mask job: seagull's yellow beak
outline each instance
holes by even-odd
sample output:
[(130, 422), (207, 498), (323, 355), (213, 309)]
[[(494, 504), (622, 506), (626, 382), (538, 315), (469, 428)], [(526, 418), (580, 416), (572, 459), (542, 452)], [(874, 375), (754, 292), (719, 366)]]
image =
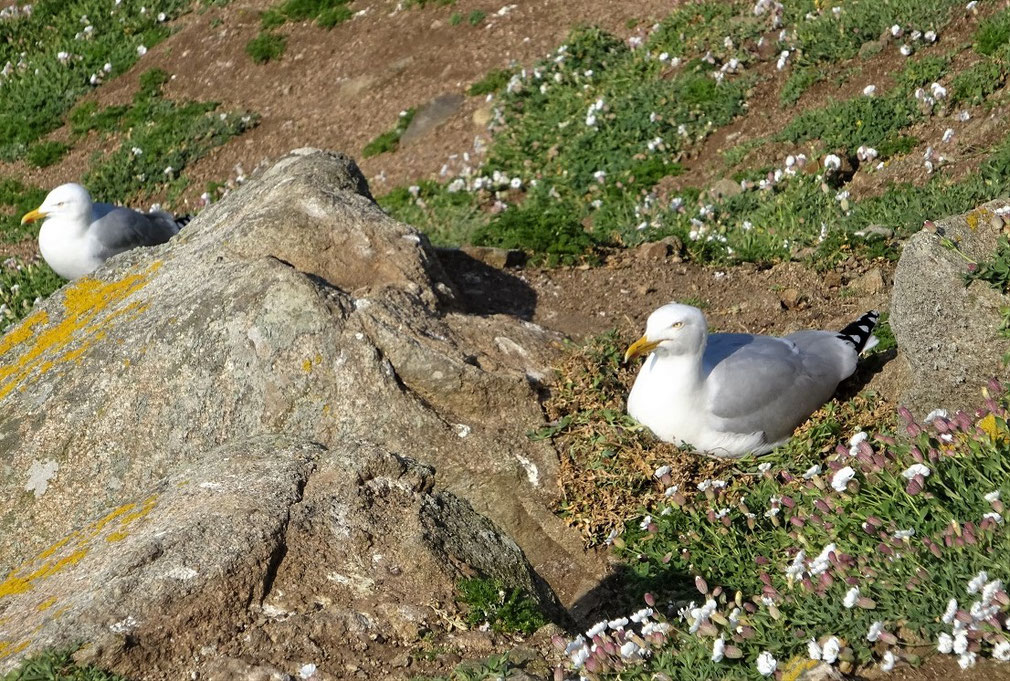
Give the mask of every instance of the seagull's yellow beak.
[(645, 335), (632, 344), (627, 350), (625, 354), (624, 361), (626, 362), (633, 358), (647, 355), (653, 351), (660, 343), (648, 340)]
[(39, 209), (35, 209), (24, 215), (21, 220), (21, 225), (27, 224), (47, 217), (47, 214), (43, 212)]

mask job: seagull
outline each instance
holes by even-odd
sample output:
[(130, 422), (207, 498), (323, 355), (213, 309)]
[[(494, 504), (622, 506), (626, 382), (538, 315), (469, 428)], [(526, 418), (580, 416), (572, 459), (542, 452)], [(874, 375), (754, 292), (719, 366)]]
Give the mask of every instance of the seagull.
[(839, 383), (854, 373), (859, 355), (878, 343), (872, 332), (880, 315), (872, 310), (838, 332), (815, 330), (800, 331), (784, 337), (730, 333), (709, 334), (706, 319), (699, 308), (672, 302), (655, 310), (648, 318), (645, 335), (628, 347), (624, 360), (648, 355), (628, 396), (627, 410), (630, 416), (653, 431), (659, 439), (722, 457), (736, 458), (749, 453), (763, 454), (788, 441), (795, 428), (832, 397)]
[(128, 208), (102, 203), (92, 203), (91, 196), (83, 186), (68, 182), (53, 189), (38, 208), (24, 215), (21, 221), (22, 225), (43, 219), (38, 241), (41, 254), (52, 269), (63, 278), (73, 280), (92, 272), (111, 256), (137, 247), (158, 245), (167, 241), (189, 222), (189, 216), (175, 217), (161, 210), (143, 213)]

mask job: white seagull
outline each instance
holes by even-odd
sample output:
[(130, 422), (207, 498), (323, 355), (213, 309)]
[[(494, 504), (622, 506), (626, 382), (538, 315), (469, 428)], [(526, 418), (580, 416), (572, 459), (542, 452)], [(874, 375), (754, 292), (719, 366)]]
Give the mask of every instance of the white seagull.
[(709, 334), (706, 319), (698, 308), (673, 302), (657, 309), (648, 318), (645, 335), (627, 349), (625, 360), (648, 354), (628, 397), (628, 413), (663, 441), (689, 445), (697, 450), (726, 458), (765, 453), (789, 440), (795, 428), (832, 397), (839, 383), (853, 374), (860, 353), (876, 345), (877, 339), (871, 335), (879, 315), (873, 310), (838, 332), (816, 330), (800, 331), (784, 337), (727, 333)]
[(72, 280), (92, 272), (111, 256), (137, 247), (158, 245), (167, 241), (189, 222), (189, 216), (175, 217), (165, 211), (139, 212), (128, 208), (102, 203), (93, 203), (87, 190), (79, 184), (67, 183), (53, 189), (38, 208), (23, 216), (21, 225), (43, 219), (38, 241), (41, 254), (50, 267), (63, 278)]

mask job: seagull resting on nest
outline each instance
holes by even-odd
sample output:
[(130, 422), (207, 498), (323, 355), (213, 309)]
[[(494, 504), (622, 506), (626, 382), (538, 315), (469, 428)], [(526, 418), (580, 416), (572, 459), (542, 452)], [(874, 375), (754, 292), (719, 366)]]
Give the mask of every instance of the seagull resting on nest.
[(879, 316), (875, 310), (867, 313), (838, 332), (813, 330), (797, 332), (784, 337), (727, 333), (709, 334), (706, 319), (698, 308), (673, 302), (657, 309), (648, 318), (645, 335), (629, 347), (624, 359), (648, 355), (628, 397), (628, 413), (663, 441), (691, 446), (700, 451), (726, 457), (765, 453), (789, 440), (795, 428), (832, 397), (839, 383), (854, 373), (859, 354), (877, 344), (872, 332)]
[(92, 203), (90, 195), (84, 187), (73, 182), (52, 189), (39, 208), (28, 213), (21, 219), (21, 225), (44, 219), (39, 235), (39, 248), (43, 257), (53, 270), (63, 278), (72, 280), (92, 272), (111, 256), (137, 247), (158, 245), (167, 241), (191, 220), (188, 216), (177, 217), (159, 210), (144, 214), (128, 208), (102, 203)]

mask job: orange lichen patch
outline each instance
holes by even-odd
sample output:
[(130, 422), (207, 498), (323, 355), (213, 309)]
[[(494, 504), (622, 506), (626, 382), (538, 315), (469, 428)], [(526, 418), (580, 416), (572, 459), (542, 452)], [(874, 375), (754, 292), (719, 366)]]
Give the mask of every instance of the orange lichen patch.
[(43, 601), (37, 606), (37, 610), (44, 611), (52, 607), (56, 603), (58, 599), (54, 596), (47, 599)]
[(120, 531), (115, 531), (106, 536), (105, 540), (108, 542), (115, 542), (120, 541), (128, 537), (128, 533)]
[[(34, 374), (37, 379), (59, 364), (76, 360), (96, 341), (106, 334), (97, 324), (105, 324), (125, 314), (138, 314), (145, 308), (141, 302), (135, 302), (98, 320), (101, 312), (134, 294), (145, 286), (151, 274), (161, 266), (156, 261), (144, 272), (127, 276), (116, 282), (104, 282), (86, 277), (73, 282), (67, 289), (63, 300), (64, 314), (62, 320), (54, 324), (43, 310), (31, 315), (0, 341), (0, 356), (7, 360), (0, 367), (0, 398), (4, 398)], [(26, 349), (14, 360), (6, 359), (22, 345)]]
[(0, 641), (0, 660), (16, 654), (22, 651), (30, 645), (29, 639), (15, 643), (6, 641)]

